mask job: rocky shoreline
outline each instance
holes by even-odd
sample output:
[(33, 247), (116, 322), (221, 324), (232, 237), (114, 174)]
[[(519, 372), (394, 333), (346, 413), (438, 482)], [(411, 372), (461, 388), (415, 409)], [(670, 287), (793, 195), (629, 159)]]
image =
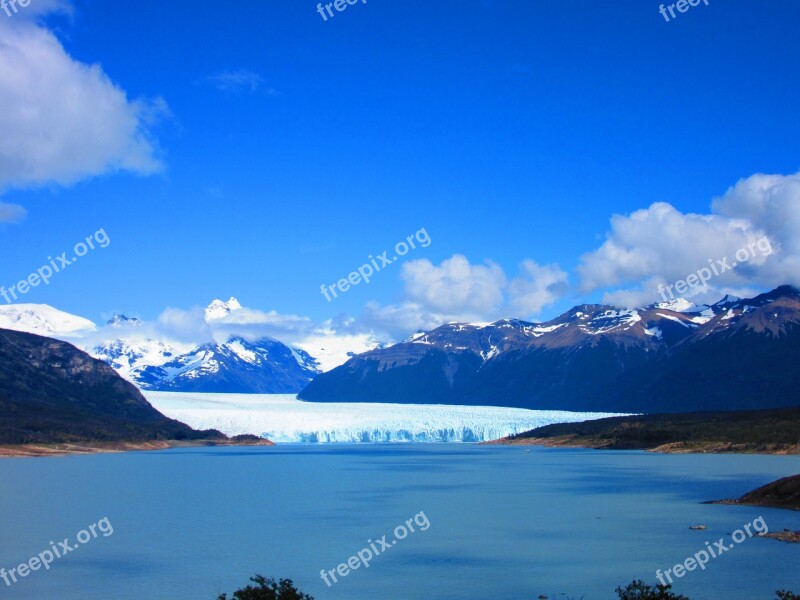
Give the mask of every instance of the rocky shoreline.
[(273, 446), (275, 442), (255, 436), (245, 435), (232, 438), (196, 440), (187, 441), (183, 440), (168, 440), (133, 442), (84, 442), (49, 444), (28, 444), (0, 445), (0, 458), (43, 457), (48, 457), (105, 453), (117, 453), (133, 451), (150, 451), (189, 447), (218, 446)]
[(488, 445), (504, 445), (537, 446), (553, 448), (580, 448), (600, 450), (629, 450), (636, 449), (651, 452), (670, 454), (724, 454), (728, 453), (747, 454), (795, 455), (800, 454), (800, 444), (784, 444), (780, 443), (766, 444), (752, 444), (713, 441), (673, 442), (650, 447), (621, 443), (617, 440), (612, 440), (593, 438), (583, 438), (576, 434), (553, 437), (504, 438), (484, 443)]
[(737, 499), (727, 499), (705, 502), (709, 504), (737, 505), (750, 506), (760, 506), (774, 508), (779, 508), (800, 511), (800, 474), (789, 477), (783, 478), (758, 488)]

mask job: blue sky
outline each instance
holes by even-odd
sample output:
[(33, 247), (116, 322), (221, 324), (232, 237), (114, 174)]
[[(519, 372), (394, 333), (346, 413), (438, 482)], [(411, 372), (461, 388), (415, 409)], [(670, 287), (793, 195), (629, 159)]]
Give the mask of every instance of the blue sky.
[[(760, 290), (782, 282), (797, 282), (800, 250), (791, 244), (800, 230), (800, 5), (793, 1), (709, 0), (667, 24), (651, 0), (589, 1), (360, 2), (324, 22), (312, 1), (42, 3), (10, 17), (0, 11), (0, 40), (17, 40), (0, 53), (0, 196), (9, 222), (0, 223), (0, 284), (8, 287), (103, 227), (112, 243), (88, 254), (23, 301), (45, 303), (98, 321), (118, 310), (154, 320), (166, 308), (205, 305), (213, 298), (235, 295), (245, 306), (319, 320), (346, 314), (370, 324), (396, 319), (393, 329), (453, 318), (550, 317), (579, 301), (655, 300), (654, 283), (671, 281), (735, 250), (741, 239), (770, 234), (776, 255), (711, 284), (708, 297), (722, 292)], [(424, 227), (433, 242), (328, 303), (319, 290)], [(37, 36), (54, 35), (70, 64), (47, 63), (34, 49)], [(670, 233), (660, 238), (664, 211), (640, 212), (642, 244), (625, 227), (637, 221), (628, 216), (658, 202), (670, 203)], [(15, 144), (39, 136), (64, 140), (61, 157), (44, 159), (49, 144)], [(40, 79), (21, 83), (13, 71), (41, 59)], [(104, 114), (101, 130), (95, 134), (80, 124)], [(124, 94), (123, 106), (107, 109), (113, 88)], [(760, 190), (761, 212), (753, 212), (752, 188)], [(107, 135), (110, 142), (105, 156), (94, 138)], [(713, 210), (711, 202), (745, 179)], [(80, 95), (62, 94), (73, 79)], [(769, 179), (748, 179), (763, 173), (781, 176)]]

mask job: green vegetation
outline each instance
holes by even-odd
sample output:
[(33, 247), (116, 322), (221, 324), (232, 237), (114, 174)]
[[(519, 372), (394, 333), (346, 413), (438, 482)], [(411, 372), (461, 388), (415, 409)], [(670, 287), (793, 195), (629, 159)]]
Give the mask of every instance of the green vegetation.
[[(249, 580), (258, 586), (256, 587), (249, 585), (234, 592), (231, 600), (314, 600), (312, 596), (303, 593), (296, 589), (291, 579), (281, 579), (278, 583), (272, 578), (267, 579), (260, 575), (256, 575)], [(227, 600), (227, 594), (222, 593), (217, 600)]]
[[(615, 590), (620, 600), (691, 600), (687, 597), (682, 595), (676, 595), (670, 591), (672, 586), (668, 585), (665, 586), (660, 584), (654, 587), (647, 585), (642, 580), (635, 580), (624, 588), (618, 588)], [(776, 596), (777, 600), (800, 600), (800, 596), (791, 592), (785, 591), (776, 591)]]
[(654, 588), (646, 584), (640, 580), (635, 580), (624, 588), (618, 588), (615, 590), (618, 595), (620, 600), (689, 600), (688, 597), (670, 592), (672, 586), (659, 584)]
[(694, 450), (771, 452), (796, 450), (800, 442), (800, 408), (772, 410), (639, 415), (628, 417), (615, 417), (577, 423), (554, 424), (542, 427), (510, 437), (509, 442), (523, 443), (527, 440), (553, 440), (558, 445), (574, 445), (610, 449), (651, 449), (668, 444), (678, 444), (678, 450)]
[[(303, 593), (296, 589), (291, 579), (281, 579), (278, 583), (272, 578), (267, 579), (260, 575), (256, 575), (249, 580), (258, 586), (256, 587), (250, 585), (235, 592), (230, 600), (314, 600), (312, 596)], [(620, 600), (691, 600), (687, 597), (670, 592), (672, 586), (659, 584), (654, 587), (650, 586), (639, 580), (635, 580), (623, 588), (619, 587), (615, 590)], [(776, 591), (776, 600), (800, 600), (800, 595), (787, 591)], [(227, 594), (221, 594), (217, 600), (228, 600)]]

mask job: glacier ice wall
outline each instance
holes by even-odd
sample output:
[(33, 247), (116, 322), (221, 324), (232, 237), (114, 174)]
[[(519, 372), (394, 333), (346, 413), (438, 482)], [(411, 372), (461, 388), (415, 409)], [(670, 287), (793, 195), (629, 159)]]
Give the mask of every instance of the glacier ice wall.
[(488, 441), (553, 423), (574, 422), (613, 416), (606, 413), (582, 413), (562, 411), (539, 411), (511, 408), (439, 405), (416, 405), (372, 403), (311, 403), (299, 401), (292, 395), (176, 393), (172, 392), (145, 392), (147, 399), (162, 413), (198, 429), (215, 428), (228, 435), (253, 434), (268, 438), (279, 443), (331, 443), (338, 442), (361, 443), (396, 442), (477, 442)]

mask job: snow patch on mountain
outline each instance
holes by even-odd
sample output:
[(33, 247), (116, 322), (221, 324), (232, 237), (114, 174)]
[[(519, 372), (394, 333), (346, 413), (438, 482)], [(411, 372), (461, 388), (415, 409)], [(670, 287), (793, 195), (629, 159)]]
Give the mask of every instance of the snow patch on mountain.
[(650, 306), (658, 309), (669, 310), (680, 313), (690, 313), (699, 312), (709, 307), (705, 305), (697, 305), (684, 298), (680, 297), (681, 298), (674, 299), (670, 301), (657, 303)]
[(385, 342), (370, 334), (342, 334), (329, 330), (321, 330), (294, 345), (294, 346), (315, 358), (315, 367), (322, 372), (327, 372), (343, 364), (355, 355), (386, 346)]
[(103, 342), (89, 349), (90, 354), (112, 366), (124, 378), (135, 383), (134, 371), (147, 366), (160, 366), (180, 355), (190, 351), (194, 346), (190, 344), (167, 343), (162, 341), (144, 338), (139, 340), (131, 339), (116, 339)]
[(0, 305), (0, 328), (35, 334), (50, 337), (77, 338), (97, 331), (97, 325), (90, 320), (61, 311), (45, 304), (12, 304), (4, 306)]

